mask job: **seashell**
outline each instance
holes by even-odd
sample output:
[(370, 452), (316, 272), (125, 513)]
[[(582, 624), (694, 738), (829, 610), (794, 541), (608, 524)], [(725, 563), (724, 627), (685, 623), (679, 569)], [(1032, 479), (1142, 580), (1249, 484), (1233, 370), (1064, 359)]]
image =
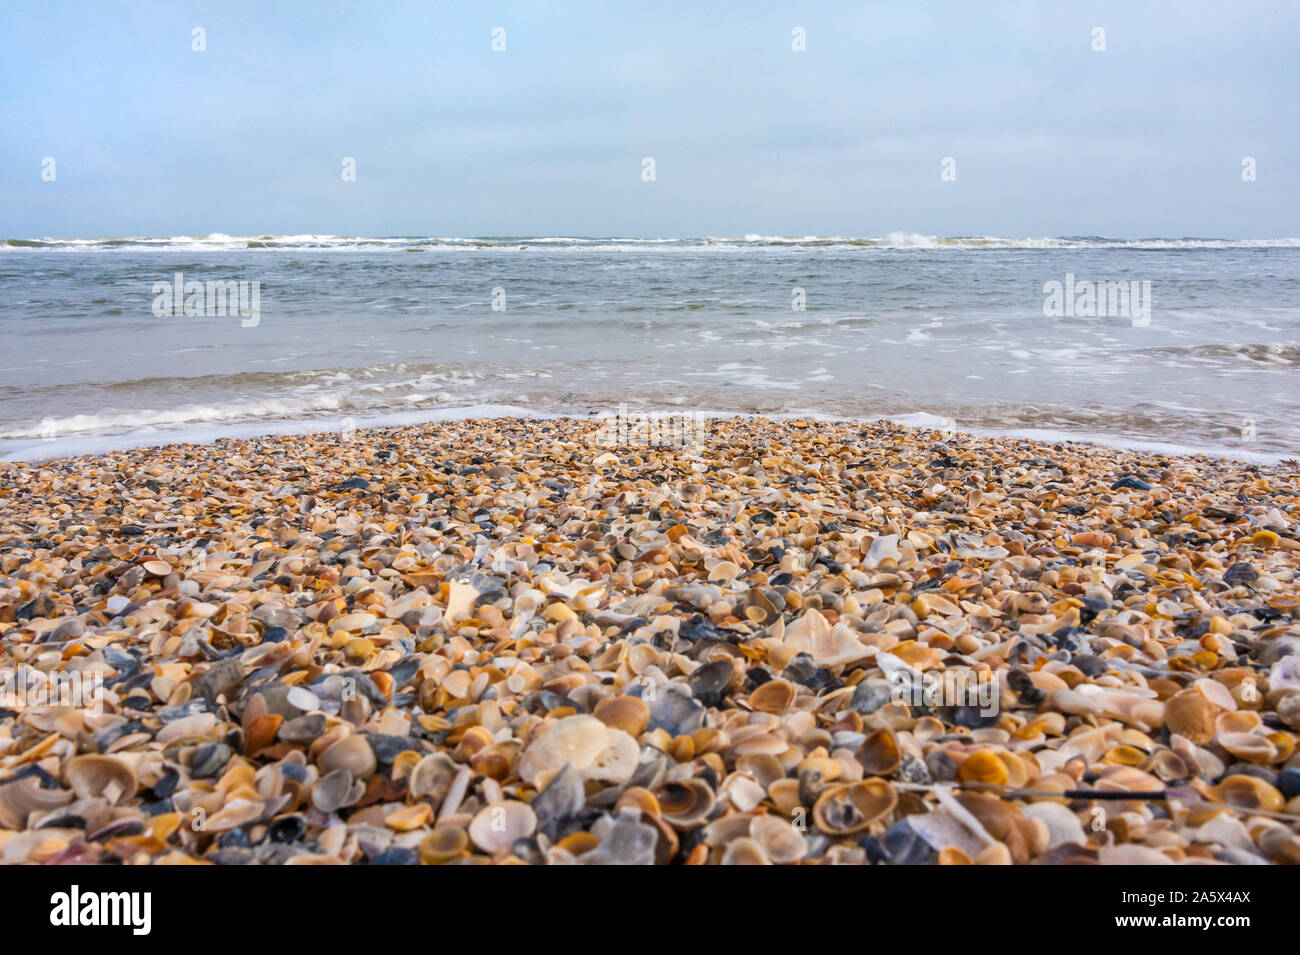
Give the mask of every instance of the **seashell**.
[(27, 828), (28, 817), (33, 813), (47, 813), (67, 805), (72, 799), (72, 794), (61, 788), (41, 788), (37, 775), (28, 775), (0, 787), (0, 825), (9, 830), (23, 830)]
[(221, 810), (207, 817), (206, 830), (214, 832), (224, 832), (247, 825), (259, 819), (267, 809), (262, 803), (239, 799), (235, 799), (223, 806)]
[(515, 841), (532, 835), (536, 827), (537, 818), (533, 810), (528, 804), (515, 800), (508, 800), (485, 808), (475, 815), (468, 828), (469, 836), (476, 846), (486, 852), (493, 853), (513, 845)]
[(646, 704), (638, 697), (622, 696), (601, 701), (594, 709), (593, 715), (608, 726), (621, 730), (633, 737), (638, 737), (644, 732), (649, 720), (650, 712)]
[(865, 774), (871, 776), (889, 776), (898, 770), (902, 758), (897, 736), (892, 729), (884, 728), (873, 731), (865, 738), (858, 751), (857, 758)]
[(425, 827), (433, 822), (433, 808), (427, 803), (418, 803), (396, 810), (384, 817), (385, 825), (399, 832), (407, 832)]
[(719, 789), (719, 794), (724, 795), (733, 806), (741, 812), (749, 812), (761, 803), (766, 795), (766, 790), (756, 781), (744, 773), (736, 772), (729, 775), (723, 782)]
[(599, 840), (599, 846), (582, 856), (581, 863), (589, 865), (646, 865), (654, 862), (659, 838), (659, 828), (642, 823), (635, 812), (624, 812), (617, 815), (602, 815), (591, 827), (590, 834)]
[(288, 720), (281, 724), (278, 731), (278, 738), (283, 741), (293, 743), (310, 743), (323, 735), (325, 731), (327, 722), (324, 714), (317, 712)]
[(781, 815), (788, 817), (794, 817), (796, 810), (805, 811), (800, 794), (800, 780), (791, 778), (783, 778), (772, 781), (768, 788), (768, 795), (773, 805)]
[(1210, 678), (1200, 678), (1195, 681), (1192, 688), (1203, 695), (1210, 702), (1220, 708), (1231, 711), (1237, 709), (1237, 704), (1229, 689), (1224, 684)]
[(374, 752), (364, 736), (354, 734), (336, 742), (321, 753), (318, 761), (323, 770), (327, 773), (337, 770), (347, 770), (354, 779), (366, 779), (376, 770), (377, 762)]
[(1273, 786), (1257, 777), (1243, 774), (1234, 774), (1227, 777), (1217, 785), (1209, 788), (1210, 797), (1213, 801), (1246, 809), (1280, 812), (1285, 802), (1281, 793)]
[(886, 781), (873, 778), (854, 783), (840, 784), (828, 787), (817, 800), (813, 808), (813, 819), (818, 828), (829, 835), (846, 835), (863, 831), (893, 811), (898, 801), (897, 793), (892, 785)]
[(963, 761), (958, 770), (958, 778), (965, 782), (973, 782), (998, 785), (1007, 785), (1009, 780), (1009, 769), (992, 749), (982, 748), (972, 753)]
[(698, 839), (710, 847), (722, 847), (732, 840), (750, 835), (752, 822), (756, 821), (756, 817), (740, 813), (729, 813), (718, 818), (703, 827), (698, 834)]
[(1296, 741), (1294, 735), (1284, 732), (1274, 732), (1266, 736), (1278, 750), (1274, 762), (1288, 762), (1296, 749)]
[(1042, 822), (1048, 830), (1047, 848), (1050, 849), (1063, 844), (1071, 844), (1086, 845), (1087, 839), (1082, 825), (1077, 815), (1067, 807), (1059, 803), (1046, 801), (1029, 804), (1022, 811), (1026, 818)]
[(1300, 657), (1295, 654), (1289, 654), (1273, 663), (1268, 678), (1268, 685), (1271, 690), (1284, 690), (1291, 691), (1300, 690)]
[(741, 569), (738, 565), (731, 561), (723, 560), (713, 566), (708, 575), (708, 580), (712, 582), (718, 581), (729, 583), (740, 574)]
[(840, 622), (833, 628), (823, 615), (816, 609), (808, 609), (795, 622), (785, 629), (783, 646), (794, 653), (808, 653), (818, 666), (831, 667), (853, 662), (871, 655), (871, 650), (850, 630)]
[(280, 727), (284, 719), (279, 713), (260, 716), (252, 720), (245, 735), (245, 754), (251, 757), (257, 755), (260, 751), (273, 743), (277, 736)]
[(1148, 754), (1133, 746), (1127, 745), (1121, 745), (1110, 748), (1102, 757), (1102, 762), (1113, 765), (1120, 765), (1141, 767), (1148, 761)]
[(305, 687), (299, 686), (289, 688), (286, 698), (288, 703), (304, 713), (308, 713), (320, 709), (321, 701), (317, 695)]
[[(902, 556), (898, 546), (899, 534), (888, 534), (875, 538), (869, 547), (866, 557), (866, 565), (875, 568), (896, 565)], [(892, 565), (886, 563), (892, 561)]]
[(696, 669), (688, 679), (688, 684), (695, 699), (705, 706), (719, 706), (723, 694), (735, 676), (735, 666), (730, 659), (721, 659), (706, 663)]
[(351, 774), (345, 769), (337, 769), (323, 776), (312, 786), (310, 797), (312, 805), (320, 811), (328, 814), (351, 805), (360, 800), (365, 791), (365, 784), (360, 781), (353, 781)]
[(631, 807), (646, 815), (657, 816), (661, 814), (661, 808), (658, 800), (653, 793), (643, 787), (633, 786), (624, 791), (620, 796), (615, 805), (616, 810)]
[(724, 851), (721, 862), (722, 865), (770, 865), (771, 861), (762, 845), (750, 837), (742, 837), (729, 843)]
[(1174, 782), (1188, 778), (1192, 774), (1186, 763), (1178, 754), (1171, 750), (1162, 748), (1153, 754), (1147, 763), (1141, 768), (1167, 783)]
[(752, 708), (761, 712), (780, 714), (790, 707), (794, 700), (796, 695), (794, 686), (786, 680), (780, 679), (773, 679), (765, 682), (749, 693), (748, 703)]
[(1262, 719), (1258, 713), (1250, 710), (1237, 710), (1239, 711), (1221, 713), (1216, 720), (1216, 735), (1231, 733), (1252, 733), (1258, 731), (1262, 725)]
[(1197, 746), (1185, 737), (1175, 734), (1170, 735), (1170, 747), (1182, 760), (1193, 774), (1200, 775), (1209, 778), (1218, 778), (1223, 774), (1225, 767), (1223, 761), (1207, 749)]
[(618, 784), (627, 781), (637, 769), (640, 749), (635, 739), (622, 730), (607, 726), (594, 716), (574, 715), (559, 720), (534, 740), (525, 750), (519, 764), (519, 775), (525, 781), (535, 785), (550, 778), (567, 763), (572, 763), (585, 780)]
[(600, 839), (590, 832), (579, 831), (570, 834), (557, 843), (558, 847), (562, 848), (576, 857), (583, 855), (596, 849), (600, 846)]
[(1248, 733), (1220, 733), (1215, 740), (1218, 745), (1235, 758), (1253, 763), (1264, 764), (1272, 762), (1278, 755), (1277, 748), (1267, 736)]
[(1074, 689), (1062, 689), (1054, 692), (1051, 696), (1051, 706), (1065, 713), (1080, 715), (1099, 714), (1102, 710), (1101, 704), (1095, 695), (1087, 694)]
[(1202, 746), (1213, 740), (1216, 730), (1215, 720), (1222, 710), (1194, 687), (1174, 694), (1165, 704), (1165, 724), (1171, 734), (1177, 733), (1197, 745)]
[(1149, 792), (1158, 791), (1164, 788), (1159, 779), (1144, 771), (1128, 766), (1112, 766), (1101, 770), (1095, 788), (1105, 790), (1117, 790), (1135, 792), (1145, 791)]
[(421, 861), (431, 865), (442, 864), (463, 855), (470, 847), (470, 838), (465, 829), (453, 826), (438, 826), (420, 842), (418, 850)]
[(766, 754), (753, 754), (739, 757), (736, 761), (736, 769), (748, 774), (766, 788), (770, 787), (772, 783), (785, 777), (787, 772), (775, 756)]
[(772, 623), (780, 617), (780, 612), (770, 598), (756, 587), (747, 593), (743, 605), (743, 611), (746, 618), (759, 626), (766, 626)]
[(81, 755), (70, 760), (65, 768), (65, 777), (77, 797), (83, 799), (102, 798), (111, 805), (116, 805), (130, 799), (137, 792), (137, 781), (135, 773), (127, 765), (112, 757), (93, 755)]
[(656, 793), (661, 809), (662, 818), (679, 830), (694, 828), (705, 820), (716, 804), (715, 792), (702, 780), (693, 778), (680, 782), (668, 782)]
[(765, 814), (754, 818), (749, 826), (749, 834), (761, 847), (774, 864), (795, 864), (804, 858), (808, 850), (806, 837), (787, 821), (776, 816)]

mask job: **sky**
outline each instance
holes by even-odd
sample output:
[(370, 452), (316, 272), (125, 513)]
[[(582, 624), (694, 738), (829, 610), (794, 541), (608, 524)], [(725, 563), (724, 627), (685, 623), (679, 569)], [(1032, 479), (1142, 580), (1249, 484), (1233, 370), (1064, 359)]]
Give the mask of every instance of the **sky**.
[[(6, 0), (0, 7), (0, 238), (290, 234), (478, 236), (879, 236), (895, 231), (940, 235), (1278, 238), (1300, 235), (1300, 3), (1208, 0), (913, 2), (565, 2), (197, 2)], [(1255, 181), (1242, 180), (1244, 158), (1254, 159)], [(495, 28), (504, 30), (505, 50), (492, 49)], [(643, 178), (644, 158), (654, 159), (654, 181)], [(348, 157), (355, 161), (355, 181), (342, 178)], [(202, 28), (205, 50), (194, 51), (194, 29)], [(793, 50), (795, 29), (802, 29), (806, 50)]]

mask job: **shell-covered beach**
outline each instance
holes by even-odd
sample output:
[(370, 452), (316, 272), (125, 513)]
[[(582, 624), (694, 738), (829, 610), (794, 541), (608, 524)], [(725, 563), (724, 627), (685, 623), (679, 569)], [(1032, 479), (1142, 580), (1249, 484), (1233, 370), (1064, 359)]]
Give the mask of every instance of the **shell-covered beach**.
[(1300, 623), (1300, 469), (1064, 443), (1042, 444), (851, 422), (714, 418), (689, 447), (603, 446), (594, 421), (510, 418), (170, 446), (0, 466), (0, 668), (7, 674), (77, 674), (103, 691), (84, 706), (33, 705), (10, 694), (0, 712), (0, 860), (13, 863), (246, 864), (1192, 864), (1300, 862)]

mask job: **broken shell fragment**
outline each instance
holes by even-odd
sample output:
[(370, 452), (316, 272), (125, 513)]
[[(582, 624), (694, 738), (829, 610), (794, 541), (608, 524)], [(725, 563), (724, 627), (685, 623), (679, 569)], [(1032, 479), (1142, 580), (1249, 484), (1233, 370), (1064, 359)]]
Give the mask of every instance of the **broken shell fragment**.
[(639, 761), (639, 749), (635, 739), (621, 729), (607, 726), (594, 716), (574, 715), (559, 720), (530, 744), (524, 752), (520, 762), (519, 773), (525, 781), (536, 784), (540, 780), (548, 779), (568, 763), (572, 763), (585, 780), (610, 783), (623, 783), (631, 777)]

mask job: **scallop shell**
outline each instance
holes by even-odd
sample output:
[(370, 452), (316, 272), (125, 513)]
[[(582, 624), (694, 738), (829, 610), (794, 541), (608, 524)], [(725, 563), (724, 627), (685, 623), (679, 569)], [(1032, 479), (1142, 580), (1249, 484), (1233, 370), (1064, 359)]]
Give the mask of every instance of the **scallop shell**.
[(1195, 688), (1189, 688), (1173, 695), (1165, 704), (1165, 724), (1171, 732), (1182, 736), (1201, 747), (1213, 740), (1216, 730), (1216, 719), (1223, 710)]

